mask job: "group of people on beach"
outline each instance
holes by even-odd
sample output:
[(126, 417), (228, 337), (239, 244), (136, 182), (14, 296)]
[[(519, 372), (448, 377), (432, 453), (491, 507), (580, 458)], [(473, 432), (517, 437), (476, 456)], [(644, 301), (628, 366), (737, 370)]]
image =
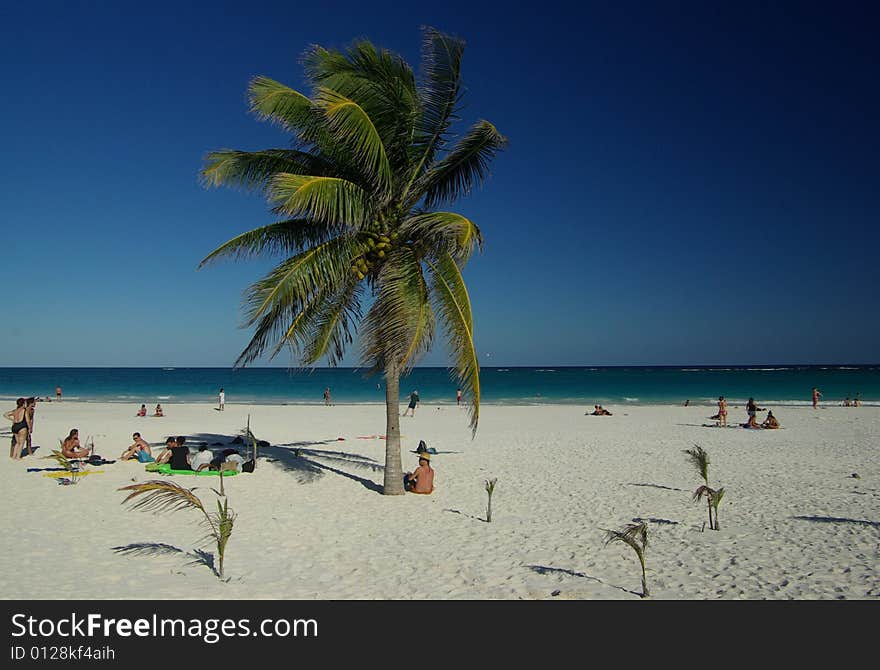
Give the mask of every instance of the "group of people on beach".
[[(157, 404), (154, 412), (153, 417), (164, 417), (164, 412), (161, 404)], [(147, 410), (145, 404), (142, 404), (140, 408), (136, 414), (137, 417), (147, 417)]]
[(600, 405), (594, 405), (594, 412), (586, 412), (585, 415), (604, 416), (612, 416), (613, 414), (609, 411)]
[[(762, 423), (757, 423), (757, 412), (762, 411), (766, 411), (762, 408), (758, 407), (753, 397), (750, 397), (746, 404), (746, 409), (748, 418), (745, 423), (740, 424), (740, 427), (754, 429), (776, 429), (780, 428), (780, 424), (772, 412), (772, 410), (768, 410), (768, 415)], [(716, 421), (716, 426), (727, 427), (727, 418), (728, 414), (727, 401), (724, 396), (720, 396), (717, 403), (718, 410), (717, 414), (709, 418)]]

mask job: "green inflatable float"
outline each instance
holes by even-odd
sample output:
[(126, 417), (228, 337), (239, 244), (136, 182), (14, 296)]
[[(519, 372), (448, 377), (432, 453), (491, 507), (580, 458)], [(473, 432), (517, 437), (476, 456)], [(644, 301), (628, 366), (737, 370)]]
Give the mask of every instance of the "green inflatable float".
[[(155, 472), (160, 474), (177, 475), (204, 476), (219, 476), (220, 472), (216, 470), (203, 470), (198, 472), (191, 470), (172, 470), (169, 463), (161, 464), (152, 463), (145, 466), (146, 472)], [(232, 470), (224, 471), (224, 476), (234, 476), (238, 474), (238, 471)]]

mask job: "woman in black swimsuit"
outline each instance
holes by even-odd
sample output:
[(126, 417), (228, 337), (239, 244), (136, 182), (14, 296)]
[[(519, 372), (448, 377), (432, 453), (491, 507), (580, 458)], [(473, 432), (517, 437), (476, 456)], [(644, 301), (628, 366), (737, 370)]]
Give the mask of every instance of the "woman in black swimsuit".
[(12, 432), (14, 441), (11, 447), (10, 456), (12, 459), (19, 460), (22, 458), (22, 451), (27, 443), (27, 438), (30, 431), (30, 424), (24, 398), (18, 398), (16, 402), (16, 409), (4, 414), (4, 417), (12, 421)]

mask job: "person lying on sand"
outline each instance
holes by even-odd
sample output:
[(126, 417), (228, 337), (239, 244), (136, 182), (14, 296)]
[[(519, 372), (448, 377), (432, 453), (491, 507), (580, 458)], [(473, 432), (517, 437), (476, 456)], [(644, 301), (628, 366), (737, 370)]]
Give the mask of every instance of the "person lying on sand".
[(152, 461), (152, 455), (149, 443), (144, 440), (138, 431), (133, 434), (134, 443), (125, 450), (120, 457), (120, 460), (125, 460), (136, 459), (142, 462)]
[(72, 429), (68, 437), (62, 442), (61, 449), (63, 456), (69, 459), (80, 459), (89, 458), (91, 448), (81, 448), (78, 429)]
[(430, 495), (433, 491), (434, 471), (430, 465), (431, 454), (424, 452), (419, 454), (419, 466), (414, 472), (405, 474), (404, 481), (406, 490), (412, 493)]
[(768, 414), (765, 420), (761, 425), (762, 428), (767, 429), (779, 429), (780, 425), (778, 421), (774, 416), (771, 409), (771, 411), (768, 411)]

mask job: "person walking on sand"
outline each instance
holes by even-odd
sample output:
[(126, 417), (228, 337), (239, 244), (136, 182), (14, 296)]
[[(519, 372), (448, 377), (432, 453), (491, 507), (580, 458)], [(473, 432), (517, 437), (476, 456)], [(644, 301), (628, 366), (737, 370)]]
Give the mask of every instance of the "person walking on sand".
[(16, 408), (4, 414), (4, 417), (12, 421), (12, 425), (11, 429), (13, 438), (10, 451), (10, 457), (14, 460), (20, 460), (22, 457), (22, 452), (27, 442), (27, 437), (30, 430), (30, 426), (27, 411), (25, 398), (18, 398), (16, 402)]
[(225, 407), (225, 392), (222, 386), (219, 391), (218, 398), (218, 411), (224, 411)]
[(418, 390), (413, 390), (410, 395), (408, 407), (403, 416), (407, 416), (407, 412), (411, 412), (411, 416), (414, 417), (414, 413), (416, 408), (420, 401), (419, 397)]
[(412, 493), (427, 495), (433, 492), (434, 471), (430, 465), (431, 454), (426, 452), (421, 452), (418, 457), (419, 459), (419, 467), (411, 473), (405, 473), (405, 489)]
[(462, 392), (461, 388), (457, 388), (457, 406), (461, 405), (462, 396)]
[(330, 406), (332, 403), (331, 392), (329, 387), (325, 387), (323, 394), (323, 397), (325, 406)]
[(815, 387), (812, 390), (812, 405), (813, 409), (817, 408), (819, 398), (822, 397), (822, 393)]
[(60, 401), (62, 397), (62, 387), (57, 385), (55, 391), (56, 399)]

